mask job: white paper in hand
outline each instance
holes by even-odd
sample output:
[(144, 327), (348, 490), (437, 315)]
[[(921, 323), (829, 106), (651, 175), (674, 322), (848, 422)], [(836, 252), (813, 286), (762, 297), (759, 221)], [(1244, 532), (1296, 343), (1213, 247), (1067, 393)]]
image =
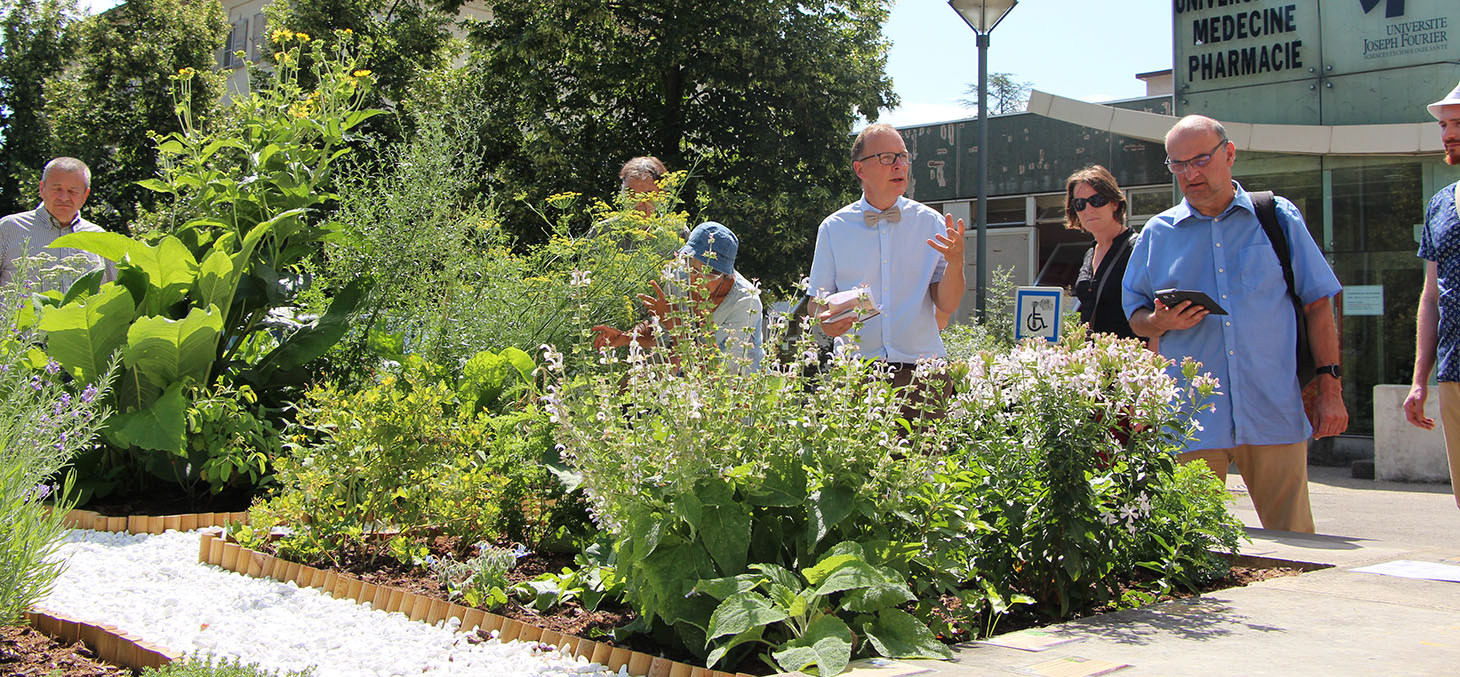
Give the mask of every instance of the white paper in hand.
[(863, 286), (829, 295), (822, 300), (831, 315), (823, 321), (828, 324), (835, 323), (854, 318), (858, 321), (865, 321), (880, 314), (880, 309), (874, 303), (869, 290)]

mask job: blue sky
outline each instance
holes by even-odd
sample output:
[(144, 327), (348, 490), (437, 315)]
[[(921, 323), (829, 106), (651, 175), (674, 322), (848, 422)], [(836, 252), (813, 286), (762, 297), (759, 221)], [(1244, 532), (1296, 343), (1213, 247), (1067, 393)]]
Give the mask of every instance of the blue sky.
[[(989, 73), (1008, 72), (1046, 92), (1089, 101), (1104, 101), (1141, 96), (1146, 89), (1134, 74), (1171, 68), (1171, 0), (1021, 0), (990, 35)], [(899, 125), (917, 124), (969, 117), (973, 112), (956, 104), (969, 84), (976, 82), (978, 64), (974, 33), (943, 0), (896, 0), (883, 33), (892, 41), (888, 70), (902, 102), (898, 109), (883, 112), (881, 121)], [(116, 5), (121, 0), (82, 0), (95, 12)]]
[[(1134, 74), (1171, 68), (1172, 3), (1168, 0), (1020, 0), (990, 34), (988, 73), (1007, 72), (1039, 89), (1054, 94), (1095, 102), (1143, 96), (1146, 86)], [(902, 102), (898, 109), (884, 112), (880, 121), (898, 125), (918, 124), (968, 117), (974, 113), (957, 105), (967, 86), (977, 81), (978, 68), (975, 35), (945, 0), (897, 0), (883, 33), (892, 41), (888, 70)]]

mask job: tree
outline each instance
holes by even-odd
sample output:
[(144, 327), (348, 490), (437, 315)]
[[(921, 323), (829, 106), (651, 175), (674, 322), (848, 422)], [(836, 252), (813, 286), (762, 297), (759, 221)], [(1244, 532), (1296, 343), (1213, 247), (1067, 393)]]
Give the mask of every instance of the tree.
[[(1026, 109), (1033, 82), (1015, 81), (1013, 73), (994, 73), (988, 75), (988, 99), (991, 115), (997, 115), (1022, 112)], [(976, 82), (968, 84), (965, 94), (967, 98), (959, 99), (960, 106), (978, 111), (978, 86)]]
[[(599, 0), (487, 0), (493, 18), (470, 32), (476, 49), (469, 71), (486, 170), (482, 186), (500, 196), (521, 194), (538, 201), (559, 190), (601, 195), (614, 190), (618, 166), (633, 155), (654, 154), (674, 169), (694, 169), (686, 204), (703, 206), (702, 218), (722, 221), (741, 237), (739, 270), (772, 283), (789, 283), (808, 269), (817, 225), (823, 217), (858, 194), (848, 158), (852, 126), (859, 115), (875, 121), (879, 110), (897, 103), (885, 70), (888, 46), (879, 29), (889, 13), (887, 0), (772, 0), (603, 2)], [(520, 225), (519, 237), (530, 239), (543, 235), (522, 225), (534, 221), (505, 203), (506, 222)]]
[(155, 204), (155, 195), (136, 185), (137, 181), (156, 177), (158, 167), (155, 143), (149, 133), (165, 134), (180, 131), (173, 85), (178, 72), (191, 68), (199, 74), (190, 90), (193, 125), (204, 126), (215, 116), (223, 90), (222, 78), (214, 72), (215, 54), (228, 30), (220, 4), (187, 0), (130, 0), (114, 9), (76, 23), (66, 42), (74, 48), (74, 62), (45, 83), (46, 114), (52, 122), (52, 150), (57, 154), (70, 155), (86, 161), (93, 171), (92, 192), (87, 209), (93, 219), (112, 230), (127, 232), (138, 210)]
[(38, 201), (36, 187), (41, 169), (50, 158), (50, 127), (44, 111), (45, 79), (60, 71), (70, 54), (64, 35), (75, 18), (74, 0), (0, 0), (0, 98), (0, 215), (32, 209)]

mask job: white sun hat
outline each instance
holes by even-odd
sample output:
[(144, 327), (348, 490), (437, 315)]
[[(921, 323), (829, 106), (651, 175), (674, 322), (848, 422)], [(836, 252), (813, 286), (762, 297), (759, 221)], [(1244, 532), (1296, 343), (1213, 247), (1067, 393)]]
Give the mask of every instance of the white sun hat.
[(1446, 97), (1427, 106), (1428, 112), (1438, 120), (1440, 116), (1439, 110), (1442, 106), (1453, 105), (1460, 105), (1460, 84), (1457, 84), (1456, 88), (1449, 93)]

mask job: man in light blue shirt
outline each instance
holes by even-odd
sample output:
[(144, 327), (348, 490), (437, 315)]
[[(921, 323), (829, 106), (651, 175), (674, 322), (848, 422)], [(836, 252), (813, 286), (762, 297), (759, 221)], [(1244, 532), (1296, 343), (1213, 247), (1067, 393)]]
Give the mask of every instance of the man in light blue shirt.
[[(1264, 527), (1311, 533), (1314, 529), (1307, 491), (1307, 438), (1337, 435), (1347, 428), (1347, 414), (1342, 400), (1338, 341), (1330, 299), (1342, 289), (1292, 202), (1276, 197), (1277, 220), (1288, 241), (1296, 292), (1304, 307), (1312, 351), (1319, 370), (1314, 421), (1307, 419), (1296, 372), (1297, 322), (1280, 261), (1255, 212), (1250, 195), (1231, 177), (1236, 151), (1219, 122), (1203, 116), (1187, 116), (1166, 135), (1167, 163), (1183, 191), (1184, 201), (1147, 222), (1134, 247), (1123, 282), (1123, 306), (1137, 335), (1159, 337), (1159, 352), (1175, 361), (1190, 356), (1221, 383), (1213, 407), (1196, 416), (1201, 428), (1180, 461), (1204, 460), (1224, 481), (1229, 463), (1236, 462)], [(1203, 291), (1230, 314), (1214, 315), (1186, 300), (1172, 308), (1155, 299), (1155, 291), (1170, 288)]]
[(827, 335), (843, 341), (856, 340), (858, 352), (865, 357), (881, 359), (898, 368), (921, 359), (946, 357), (934, 310), (951, 313), (957, 310), (965, 288), (963, 269), (964, 224), (903, 196), (907, 183), (908, 153), (901, 135), (891, 125), (877, 124), (864, 128), (855, 141), (851, 154), (852, 166), (863, 187), (863, 198), (828, 216), (819, 226), (807, 294), (816, 299), (862, 286), (882, 313), (868, 320), (851, 336), (844, 336), (852, 327), (853, 319), (821, 325)]

